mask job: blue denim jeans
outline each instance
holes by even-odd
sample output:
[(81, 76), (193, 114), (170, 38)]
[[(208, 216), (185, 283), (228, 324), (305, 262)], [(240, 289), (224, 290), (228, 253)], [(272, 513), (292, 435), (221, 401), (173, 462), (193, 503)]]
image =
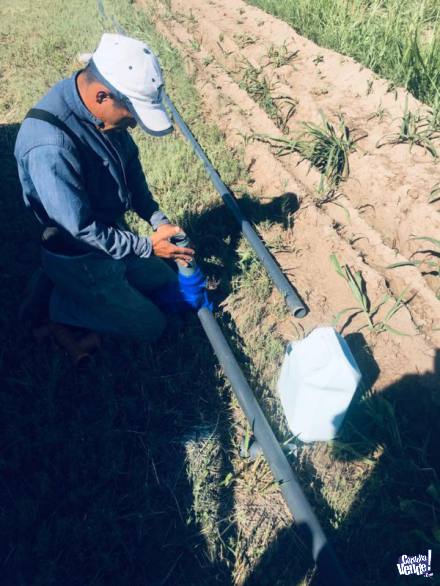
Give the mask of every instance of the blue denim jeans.
[(42, 264), (45, 271), (55, 285), (50, 300), (50, 317), (53, 321), (70, 325), (84, 327), (95, 331), (142, 338), (149, 342), (158, 338), (166, 327), (166, 317), (148, 297), (149, 292), (177, 278), (175, 273), (165, 261), (154, 256), (148, 258), (132, 257), (119, 260), (93, 253), (76, 256), (66, 256), (52, 253), (42, 247)]

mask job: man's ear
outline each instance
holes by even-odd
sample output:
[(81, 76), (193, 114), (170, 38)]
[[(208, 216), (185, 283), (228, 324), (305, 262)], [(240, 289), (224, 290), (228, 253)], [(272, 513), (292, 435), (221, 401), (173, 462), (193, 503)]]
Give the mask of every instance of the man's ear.
[(99, 91), (98, 91), (96, 95), (96, 99), (97, 103), (101, 104), (103, 101), (110, 97), (110, 94), (107, 92), (101, 90)]

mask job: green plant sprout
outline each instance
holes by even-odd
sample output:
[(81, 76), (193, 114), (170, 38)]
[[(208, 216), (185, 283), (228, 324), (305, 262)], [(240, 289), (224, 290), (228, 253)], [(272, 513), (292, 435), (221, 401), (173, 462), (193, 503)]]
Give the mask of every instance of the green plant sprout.
[(408, 99), (406, 96), (404, 111), (399, 131), (385, 136), (376, 143), (377, 149), (387, 144), (409, 144), (410, 152), (415, 144), (431, 154), (434, 158), (438, 158), (438, 152), (432, 140), (436, 138), (440, 135), (432, 125), (429, 119), (417, 112), (411, 112), (408, 108)]
[(439, 200), (440, 198), (440, 181), (433, 186), (433, 187), (430, 193), (430, 197), (429, 198), (428, 203), (434, 203), (434, 202)]
[(282, 131), (284, 134), (287, 130), (287, 124), (295, 112), (298, 104), (297, 100), (289, 96), (273, 96), (272, 94), (277, 87), (277, 83), (270, 80), (263, 74), (263, 67), (257, 68), (245, 60), (240, 68), (243, 72), (242, 77), (239, 83), (239, 87), (247, 92), (265, 111), (268, 115)]
[[(180, 24), (183, 24), (188, 23), (194, 26), (198, 21), (190, 9), (190, 13), (191, 14), (187, 15), (181, 12), (175, 12), (174, 15), (175, 20)], [(170, 6), (169, 10), (171, 10), (171, 3)]]
[(189, 48), (196, 52), (199, 52), (201, 48), (201, 43), (199, 39), (193, 38), (189, 43)]
[(242, 49), (248, 46), (256, 43), (257, 39), (256, 37), (249, 34), (244, 33), (238, 34), (237, 33), (233, 35), (233, 37), (240, 49)]
[(295, 113), (298, 105), (298, 100), (289, 96), (277, 96), (272, 98), (277, 104), (278, 113), (275, 120), (276, 125), (282, 130), (283, 134), (288, 134), (289, 130), (288, 127), (288, 123), (292, 117)]
[(338, 115), (339, 124), (337, 129), (321, 112), (322, 126), (309, 123), (303, 123), (304, 132), (296, 138), (257, 136), (258, 139), (267, 142), (276, 149), (276, 155), (281, 157), (296, 152), (305, 160), (310, 161), (310, 167), (315, 166), (321, 173), (321, 182), (318, 190), (322, 191), (327, 181), (328, 188), (334, 188), (349, 176), (349, 153), (355, 151), (355, 143), (363, 137), (353, 138), (349, 129), (346, 125), (342, 114)]
[(341, 266), (335, 254), (331, 254), (330, 260), (339, 276), (344, 279), (350, 289), (357, 304), (356, 306), (343, 309), (334, 316), (333, 325), (336, 326), (342, 316), (351, 312), (351, 318), (362, 312), (368, 321), (360, 329), (367, 327), (372, 332), (376, 334), (387, 332), (401, 336), (406, 336), (411, 335), (393, 328), (389, 323), (392, 318), (407, 302), (404, 298), (408, 288), (404, 289), (384, 316), (379, 322), (375, 320), (377, 313), (381, 307), (394, 298), (390, 294), (385, 294), (381, 300), (376, 305), (372, 305), (366, 290), (366, 284), (360, 271), (354, 271), (347, 265)]
[(315, 125), (310, 123), (304, 123), (305, 131), (304, 136), (310, 140), (301, 140), (300, 146), (301, 152), (306, 159), (310, 161), (311, 165), (315, 166), (332, 185), (336, 186), (349, 175), (349, 153), (353, 151), (356, 140), (351, 137), (349, 128), (345, 124), (344, 118), (342, 114), (338, 114), (339, 126), (337, 130), (321, 112), (322, 122), (322, 126)]
[(396, 85), (394, 82), (390, 82), (387, 87), (387, 88), (386, 92), (389, 93), (393, 94), (395, 101), (397, 101), (398, 97), (398, 93)]
[(203, 63), (205, 67), (206, 67), (213, 63), (214, 59), (215, 58), (211, 55), (209, 56), (208, 56), (203, 59)]
[(433, 131), (438, 131), (440, 128), (440, 91), (436, 97), (434, 103), (432, 107), (429, 111), (429, 119), (430, 125)]
[(380, 102), (378, 106), (377, 110), (368, 116), (367, 121), (369, 121), (376, 118), (381, 124), (385, 118), (389, 114), (388, 110), (383, 107), (382, 102)]
[(290, 52), (288, 48), (285, 42), (281, 46), (271, 45), (266, 56), (267, 61), (265, 66), (272, 65), (275, 69), (288, 64), (299, 55), (299, 50), (291, 51)]
[(312, 61), (315, 65), (317, 65), (323, 62), (324, 62), (324, 56), (320, 54), (319, 54), (315, 56)]
[[(414, 236), (409, 239), (427, 242), (434, 245), (437, 250), (436, 251), (430, 250), (419, 250), (413, 253), (412, 257), (417, 254), (422, 254), (426, 256), (423, 259), (409, 260), (391, 264), (386, 268), (394, 268), (406, 266), (411, 266), (423, 268), (424, 266), (428, 270), (428, 274), (432, 274), (440, 277), (440, 240), (426, 236), (418, 237)], [(440, 287), (436, 292), (436, 297), (440, 300)]]

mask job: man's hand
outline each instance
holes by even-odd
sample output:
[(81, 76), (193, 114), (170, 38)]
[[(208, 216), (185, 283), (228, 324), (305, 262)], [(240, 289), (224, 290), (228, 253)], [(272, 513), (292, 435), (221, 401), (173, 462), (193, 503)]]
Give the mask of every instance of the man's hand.
[(169, 239), (174, 236), (183, 231), (180, 227), (168, 224), (163, 224), (158, 227), (156, 232), (150, 237), (152, 243), (153, 251), (156, 256), (172, 260), (186, 264), (191, 262), (195, 251), (190, 248), (179, 247), (171, 243)]

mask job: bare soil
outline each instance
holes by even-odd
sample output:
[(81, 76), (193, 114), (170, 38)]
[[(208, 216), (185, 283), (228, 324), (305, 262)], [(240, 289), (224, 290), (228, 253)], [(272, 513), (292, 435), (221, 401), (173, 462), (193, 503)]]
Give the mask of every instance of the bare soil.
[[(336, 272), (329, 259), (331, 254), (364, 276), (368, 297), (374, 307), (387, 293), (391, 298), (374, 317), (377, 324), (404, 290), (407, 303), (391, 318), (390, 325), (405, 336), (385, 331), (378, 334), (365, 328), (366, 319), (361, 313), (343, 325), (343, 335), (362, 333), (377, 368), (376, 374), (364, 372), (366, 382), (377, 393), (392, 388), (397, 381), (434, 372), (436, 352), (440, 342), (440, 304), (436, 294), (440, 287), (439, 276), (426, 274), (418, 267), (387, 268), (390, 264), (421, 258), (413, 253), (431, 246), (411, 239), (413, 235), (438, 238), (440, 226), (439, 205), (427, 203), (432, 189), (440, 180), (439, 166), (433, 156), (417, 145), (410, 149), (407, 144), (376, 146), (378, 141), (398, 130), (407, 99), (410, 110), (426, 114), (427, 108), (402, 89), (394, 87), (351, 59), (320, 47), (300, 36), (287, 24), (239, 0), (171, 0), (167, 5), (150, 0), (139, 0), (154, 20), (157, 30), (186, 57), (187, 66), (202, 99), (204, 117), (218, 125), (231, 148), (242, 153), (252, 179), (251, 192), (265, 204), (287, 194), (298, 201), (300, 209), (287, 218), (288, 228), (275, 225), (259, 229), (262, 235), (271, 244), (275, 258), (307, 304), (310, 313), (299, 323), (306, 333), (318, 325), (330, 325), (337, 313), (356, 304), (347, 285)], [(350, 154), (350, 175), (340, 186), (338, 198), (323, 205), (317, 201), (317, 189), (321, 176), (296, 154), (279, 158), (269, 144), (255, 139), (255, 135), (287, 136), (242, 87), (243, 70), (250, 64), (261, 70), (273, 87), (273, 97), (287, 96), (298, 101), (295, 112), (286, 125), (291, 137), (300, 131), (302, 122), (320, 123), (321, 110), (335, 125), (341, 112), (354, 136), (359, 136), (355, 152)], [(308, 454), (313, 462), (309, 492), (320, 493), (330, 507), (343, 517), (353, 503), (362, 486), (372, 471), (382, 452), (379, 445), (376, 453), (358, 462), (335, 463), (324, 445), (312, 447)], [(271, 529), (265, 522), (268, 507), (256, 514), (245, 488), (236, 491), (237, 516), (243, 517), (243, 536), (250, 542), (267, 543), (267, 537), (256, 538)], [(298, 337), (298, 328), (291, 320), (281, 321), (274, 315), (272, 325), (286, 340)], [(278, 67), (268, 61), (268, 52), (273, 46), (296, 54), (288, 64)], [(272, 526), (285, 524), (286, 510), (272, 492), (269, 496), (273, 509)], [(237, 585), (243, 582), (246, 572), (238, 563), (235, 576)], [(244, 312), (229, 308), (239, 327)]]
[[(389, 83), (349, 58), (320, 47), (300, 36), (287, 24), (239, 0), (222, 1), (172, 0), (170, 12), (156, 2), (157, 29), (187, 57), (188, 66), (203, 99), (205, 118), (216, 121), (232, 148), (242, 149), (253, 180), (252, 193), (259, 195), (264, 203), (285, 193), (296, 194), (300, 204), (291, 234), (282, 234), (292, 247), (292, 251), (275, 253), (276, 258), (307, 303), (310, 313), (301, 323), (306, 331), (320, 324), (329, 324), (337, 311), (354, 305), (352, 295), (329, 261), (330, 254), (335, 253), (340, 262), (362, 272), (372, 304), (377, 303), (386, 292), (397, 298), (406, 287), (408, 303), (393, 317), (392, 326), (409, 336), (399, 336), (386, 332), (376, 336), (363, 329), (380, 369), (377, 389), (390, 384), (406, 374), (433, 371), (433, 359), (440, 340), (440, 305), (435, 293), (440, 286), (438, 277), (426, 276), (417, 267), (385, 268), (390, 264), (408, 260), (415, 251), (429, 246), (410, 240), (411, 235), (439, 237), (440, 217), (436, 204), (428, 204), (430, 191), (440, 179), (440, 170), (434, 158), (422, 148), (387, 144), (378, 150), (375, 145), (379, 139), (397, 130), (407, 98), (410, 110), (426, 112), (426, 107), (402, 89), (389, 90)], [(299, 52), (290, 64), (277, 68), (268, 63), (264, 70), (265, 76), (277, 84), (273, 94), (295, 98), (298, 102), (295, 114), (287, 124), (294, 132), (302, 122), (320, 123), (320, 110), (336, 124), (338, 112), (342, 112), (349, 127), (360, 136), (356, 152), (350, 154), (350, 176), (340, 187), (340, 195), (334, 203), (316, 206), (316, 190), (321, 176), (296, 154), (278, 158), (269, 145), (248, 138), (257, 135), (284, 136), (275, 124), (239, 85), (244, 58), (257, 68), (266, 63), (269, 48), (274, 45)], [(358, 330), (365, 320), (361, 315), (345, 329), (346, 333)], [(380, 105), (386, 110), (385, 119), (370, 118)]]

